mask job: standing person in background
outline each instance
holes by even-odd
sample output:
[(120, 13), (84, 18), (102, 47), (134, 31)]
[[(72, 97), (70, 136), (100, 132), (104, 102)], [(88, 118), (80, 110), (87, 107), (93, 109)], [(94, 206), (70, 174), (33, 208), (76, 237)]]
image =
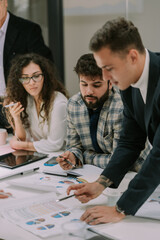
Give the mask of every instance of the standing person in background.
[(7, 83), (7, 79), (9, 71), (11, 65), (11, 61), (16, 55), (35, 52), (53, 61), (53, 57), (51, 52), (49, 48), (45, 44), (42, 35), (41, 29), (39, 25), (28, 20), (18, 17), (7, 11), (8, 4), (8, 0), (0, 0), (0, 103), (1, 101), (0, 110), (0, 128), (4, 127), (9, 128), (9, 126), (2, 112), (2, 108), (3, 98), (5, 94), (5, 91)]
[(64, 148), (66, 135), (66, 111), (67, 103), (66, 92), (62, 84), (59, 82), (54, 64), (49, 60), (37, 54), (34, 53), (30, 54), (26, 54), (16, 57), (13, 61), (8, 78), (6, 93), (7, 95), (5, 101), (6, 104), (16, 104), (5, 109), (9, 123), (11, 124), (14, 130), (15, 136), (11, 139), (10, 144), (12, 148), (17, 149), (35, 151), (47, 153), (58, 151)]
[(68, 190), (68, 195), (71, 190), (76, 190), (74, 194), (82, 202), (86, 202), (100, 195), (106, 187), (110, 186), (116, 189), (125, 175), (136, 160), (145, 145), (147, 137), (152, 145), (152, 149), (149, 153), (141, 169), (129, 184), (128, 188), (122, 195), (118, 201), (116, 206), (111, 207), (107, 206), (97, 206), (86, 211), (81, 218), (83, 220), (93, 225), (95, 224), (120, 221), (127, 215), (134, 215), (137, 211), (153, 192), (160, 183), (160, 57), (155, 53), (151, 52), (144, 48), (139, 32), (132, 22), (128, 21), (123, 18), (119, 18), (107, 22), (102, 28), (95, 33), (90, 42), (90, 48), (93, 52), (97, 65), (103, 70), (103, 79), (108, 79), (121, 90), (122, 99), (124, 104), (124, 119), (120, 139), (117, 147), (109, 163), (96, 182), (92, 183), (70, 186)]
[[(68, 150), (56, 159), (63, 169), (68, 169), (72, 166), (65, 161), (66, 157), (73, 165), (81, 166), (85, 163), (95, 165), (102, 168), (105, 168), (109, 162), (115, 149), (116, 149), (119, 139), (122, 127), (123, 115), (123, 104), (119, 92), (113, 87), (108, 78), (104, 80), (102, 76), (102, 70), (98, 67), (92, 53), (82, 55), (79, 59), (75, 67), (75, 72), (77, 73), (79, 80), (80, 92), (69, 99), (67, 110), (67, 141), (66, 150)], [(140, 157), (136, 162), (136, 165), (144, 161), (148, 153), (148, 147), (142, 153)]]

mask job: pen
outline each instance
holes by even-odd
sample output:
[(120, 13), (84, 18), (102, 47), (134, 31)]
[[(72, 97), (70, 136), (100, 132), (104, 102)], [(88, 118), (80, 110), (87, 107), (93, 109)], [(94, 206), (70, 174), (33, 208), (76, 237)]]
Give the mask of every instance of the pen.
[(78, 176), (77, 181), (78, 182), (83, 183), (87, 183), (88, 181), (82, 178), (79, 178)]
[(17, 103), (11, 103), (13, 104), (6, 105), (3, 107), (7, 108), (15, 105)]
[(22, 175), (33, 172), (39, 169), (39, 167), (36, 168), (28, 170), (26, 170), (20, 173)]
[(76, 195), (73, 194), (68, 196), (67, 196), (60, 199), (57, 199), (56, 202), (62, 201), (72, 197)]
[(60, 155), (59, 157), (62, 158), (64, 158), (65, 163), (66, 162), (74, 168), (77, 167), (68, 160), (64, 157)]

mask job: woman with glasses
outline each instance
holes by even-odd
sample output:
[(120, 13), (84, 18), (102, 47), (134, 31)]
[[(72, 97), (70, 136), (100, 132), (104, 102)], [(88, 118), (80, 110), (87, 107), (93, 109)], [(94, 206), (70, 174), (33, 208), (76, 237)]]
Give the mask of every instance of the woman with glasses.
[(11, 147), (18, 150), (19, 149), (48, 153), (58, 151), (64, 147), (66, 134), (66, 113), (67, 101), (66, 92), (63, 86), (59, 81), (55, 67), (50, 61), (43, 57), (33, 53), (22, 55), (14, 59), (9, 74), (6, 92), (7, 95), (5, 103), (6, 104), (5, 108), (7, 117), (14, 130), (15, 135), (10, 142)]

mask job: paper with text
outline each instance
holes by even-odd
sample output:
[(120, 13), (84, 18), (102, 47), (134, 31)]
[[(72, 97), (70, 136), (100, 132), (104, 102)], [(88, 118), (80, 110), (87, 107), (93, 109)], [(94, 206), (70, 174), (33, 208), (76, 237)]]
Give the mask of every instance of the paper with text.
[(62, 231), (61, 226), (64, 222), (69, 221), (75, 221), (79, 220), (79, 219), (82, 214), (82, 210), (76, 208), (75, 210), (73, 209), (69, 209), (68, 207), (61, 203), (57, 203), (55, 200), (55, 196), (53, 196), (53, 193), (48, 193), (50, 194), (45, 194), (45, 196), (36, 198), (31, 200), (31, 199), (23, 202), (19, 201), (15, 204), (9, 207), (8, 207), (1, 212), (2, 216), (6, 218), (10, 221), (28, 231), (43, 238), (49, 237), (49, 236), (61, 234)]
[(70, 177), (66, 177), (50, 175), (45, 174), (41, 173), (35, 173), (34, 175), (30, 176), (26, 176), (22, 178), (22, 177), (18, 179), (7, 181), (7, 183), (11, 185), (16, 186), (34, 189), (39, 190), (48, 191), (52, 191), (61, 194), (65, 194), (67, 189), (69, 186), (70, 185), (80, 183), (78, 182), (77, 182), (76, 178)]
[(88, 164), (84, 164), (82, 168), (79, 168), (68, 170), (67, 171), (62, 169), (58, 163), (57, 165), (53, 166), (44, 166), (42, 170), (44, 172), (49, 172), (53, 174), (57, 174), (67, 176), (68, 173), (76, 176), (76, 175), (84, 178), (88, 181), (91, 182), (96, 180), (99, 176), (102, 173), (103, 169), (93, 165)]

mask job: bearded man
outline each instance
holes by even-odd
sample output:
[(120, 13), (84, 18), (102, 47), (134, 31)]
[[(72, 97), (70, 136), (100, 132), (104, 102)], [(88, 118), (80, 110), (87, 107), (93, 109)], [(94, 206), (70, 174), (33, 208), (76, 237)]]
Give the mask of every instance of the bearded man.
[[(63, 169), (67, 170), (72, 168), (74, 166), (79, 167), (86, 163), (98, 166), (98, 167), (105, 168), (110, 160), (114, 151), (117, 146), (122, 126), (123, 116), (123, 104), (118, 90), (113, 87), (109, 79), (103, 79), (102, 74), (102, 69), (98, 67), (92, 53), (81, 55), (74, 69), (78, 76), (80, 88), (80, 92), (70, 98), (68, 103), (67, 130), (67, 140), (66, 151), (61, 156), (57, 158), (57, 161)], [(134, 166), (141, 165), (144, 160), (148, 152), (148, 146), (142, 153)], [(66, 159), (70, 162), (69, 164)]]

